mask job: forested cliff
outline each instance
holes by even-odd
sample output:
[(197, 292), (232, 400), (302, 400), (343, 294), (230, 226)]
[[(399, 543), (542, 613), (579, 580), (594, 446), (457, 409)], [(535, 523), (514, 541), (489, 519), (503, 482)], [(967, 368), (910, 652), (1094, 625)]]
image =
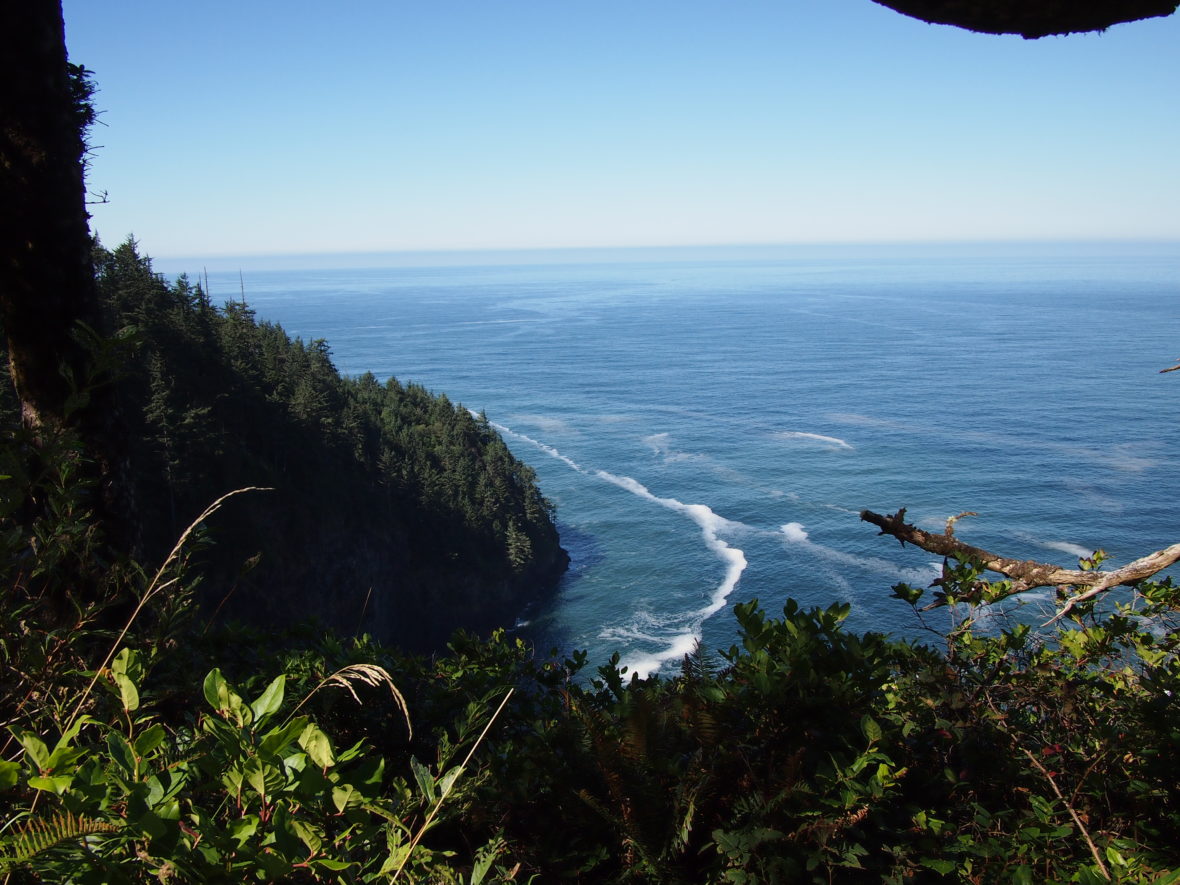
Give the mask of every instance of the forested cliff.
[(480, 628), (511, 621), (529, 599), (556, 581), (568, 561), (558, 542), (551, 505), (539, 493), (532, 470), (515, 458), (485, 419), (415, 384), (342, 377), (332, 364), (327, 342), (292, 339), (280, 326), (259, 320), (243, 301), (214, 306), (207, 293), (184, 277), (168, 284), (131, 242), (95, 252), (99, 292), (110, 328), (120, 330), (121, 363), (114, 379), (130, 447), (133, 547), (150, 561), (160, 560), (193, 518), (212, 500), (228, 491), (249, 486), (269, 489), (237, 498), (218, 519), (215, 540), (196, 560), (210, 590), (200, 596), (207, 609), (272, 625), (312, 617), (347, 633), (362, 630), (401, 645), (421, 649), (440, 645), (457, 626)]
[[(0, 304), (14, 389), (0, 389), (0, 859), (4, 882), (428, 882), (739, 883), (1180, 882), (1180, 704), (1180, 587), (1154, 573), (1180, 558), (1179, 546), (1105, 573), (1100, 550), (1069, 571), (1000, 557), (954, 538), (955, 516), (936, 534), (894, 516), (863, 515), (885, 534), (945, 557), (928, 606), (927, 588), (894, 585), (899, 604), (952, 613), (931, 647), (845, 629), (849, 605), (804, 611), (790, 601), (771, 618), (754, 601), (733, 606), (741, 640), (725, 651), (693, 650), (675, 678), (634, 679), (615, 658), (588, 675), (586, 654), (539, 655), (519, 640), (456, 634), (444, 655), (420, 656), (327, 630), (269, 635), (227, 624), (226, 607), (266, 624), (317, 615), (342, 629), (424, 640), (461, 616), (505, 612), (564, 567), (548, 504), (484, 419), (416, 386), (339, 377), (325, 343), (294, 341), (239, 302), (217, 307), (188, 279), (165, 283), (131, 244), (93, 252), (85, 231), (78, 124), (56, 3), (0, 3), (0, 84), (0, 246)], [(1059, 611), (1040, 627), (998, 616), (995, 604), (1035, 586), (1053, 586)], [(232, 496), (211, 519), (192, 520), (216, 497), (246, 485), (271, 488)]]

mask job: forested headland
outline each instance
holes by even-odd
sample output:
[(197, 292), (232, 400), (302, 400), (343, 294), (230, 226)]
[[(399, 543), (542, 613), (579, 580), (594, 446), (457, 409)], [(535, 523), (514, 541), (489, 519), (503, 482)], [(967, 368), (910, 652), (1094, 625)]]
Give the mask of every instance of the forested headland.
[[(11, 52), (0, 56), (0, 197), (0, 313), (8, 346), (8, 375), (0, 396), (0, 874), (6, 882), (736, 882), (1180, 882), (1180, 623), (1180, 591), (1158, 572), (1180, 558), (1179, 546), (1106, 571), (1100, 550), (1068, 569), (1006, 558), (959, 542), (953, 517), (939, 534), (907, 524), (904, 513), (861, 515), (889, 537), (936, 552), (946, 563), (934, 587), (893, 586), (898, 605), (950, 615), (925, 644), (845, 629), (848, 605), (768, 614), (754, 601), (734, 606), (742, 638), (731, 649), (695, 649), (675, 676), (636, 679), (614, 659), (593, 667), (584, 653), (535, 650), (499, 631), (459, 631), (430, 655), (412, 651), (459, 622), (482, 628), (565, 568), (549, 504), (485, 419), (417, 386), (338, 375), (325, 342), (294, 340), (239, 301), (216, 307), (199, 284), (161, 279), (131, 241), (108, 252), (88, 237), (82, 186), (85, 125), (93, 119), (85, 71), (68, 65), (57, 3), (0, 5)], [(1003, 601), (1035, 587), (1053, 587), (1056, 615), (1042, 625), (1006, 618)]]
[(526, 604), (554, 585), (568, 561), (558, 542), (551, 505), (541, 495), (531, 468), (514, 458), (487, 419), (417, 385), (341, 376), (332, 364), (327, 341), (294, 341), (276, 324), (259, 321), (244, 301), (215, 307), (201, 287), (183, 277), (169, 285), (129, 241), (114, 250), (95, 249), (99, 294), (125, 354), (110, 383), (118, 387), (133, 481), (129, 493), (137, 536), (127, 540), (148, 562), (161, 559), (196, 514), (221, 493), (248, 486), (267, 488), (233, 502), (218, 519), (213, 542), (198, 558), (210, 592), (201, 594), (205, 608), (278, 626), (313, 617), (342, 632), (364, 632), (418, 651), (438, 648), (456, 627), (483, 628), (510, 623)]

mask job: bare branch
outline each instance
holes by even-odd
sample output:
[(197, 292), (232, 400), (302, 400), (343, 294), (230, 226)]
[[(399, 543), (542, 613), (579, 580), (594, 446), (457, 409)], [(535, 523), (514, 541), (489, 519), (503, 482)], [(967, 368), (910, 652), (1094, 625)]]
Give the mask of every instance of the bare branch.
[(1067, 569), (1033, 560), (1017, 560), (998, 555), (958, 540), (953, 533), (954, 522), (965, 514), (949, 519), (944, 533), (929, 533), (905, 521), (905, 507), (895, 514), (885, 516), (866, 510), (861, 512), (860, 518), (879, 527), (882, 533), (896, 537), (902, 544), (910, 543), (926, 551), (946, 557), (964, 557), (980, 564), (983, 568), (1003, 575), (1012, 581), (1011, 595), (1038, 587), (1074, 587), (1081, 591), (1070, 598), (1053, 620), (1061, 618), (1075, 606), (1110, 588), (1118, 586), (1132, 586), (1168, 567), (1180, 560), (1180, 543), (1150, 554), (1112, 571)]

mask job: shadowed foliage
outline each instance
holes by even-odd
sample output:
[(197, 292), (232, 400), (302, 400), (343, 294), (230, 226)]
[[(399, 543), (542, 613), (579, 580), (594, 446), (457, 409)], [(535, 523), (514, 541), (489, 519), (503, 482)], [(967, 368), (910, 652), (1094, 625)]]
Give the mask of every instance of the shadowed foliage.
[(874, 0), (882, 5), (927, 22), (953, 25), (973, 31), (994, 34), (1018, 34), (1028, 39), (1090, 31), (1101, 31), (1116, 24), (1170, 15), (1176, 11), (1178, 4), (1169, 0)]

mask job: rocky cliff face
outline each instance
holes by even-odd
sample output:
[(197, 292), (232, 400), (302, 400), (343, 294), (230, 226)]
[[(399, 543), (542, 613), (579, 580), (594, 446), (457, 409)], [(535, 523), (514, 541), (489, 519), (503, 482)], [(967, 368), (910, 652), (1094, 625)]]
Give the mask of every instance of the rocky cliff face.
[[(485, 633), (497, 627), (510, 627), (529, 604), (552, 592), (569, 565), (569, 555), (557, 544), (539, 551), (530, 565), (518, 574), (491, 574), (482, 563), (465, 561), (461, 554), (449, 558), (420, 554), (403, 531), (393, 526), (363, 525), (348, 518), (326, 521), (313, 511), (300, 512), (286, 496), (262, 493), (229, 503), (231, 527), (214, 527), (216, 560), (208, 564), (212, 572), (200, 595), (203, 608), (213, 617), (240, 620), (262, 628), (284, 628), (310, 619), (344, 635), (364, 633), (412, 652), (440, 651), (457, 628)], [(257, 560), (250, 572), (240, 575), (228, 566), (253, 561)]]

